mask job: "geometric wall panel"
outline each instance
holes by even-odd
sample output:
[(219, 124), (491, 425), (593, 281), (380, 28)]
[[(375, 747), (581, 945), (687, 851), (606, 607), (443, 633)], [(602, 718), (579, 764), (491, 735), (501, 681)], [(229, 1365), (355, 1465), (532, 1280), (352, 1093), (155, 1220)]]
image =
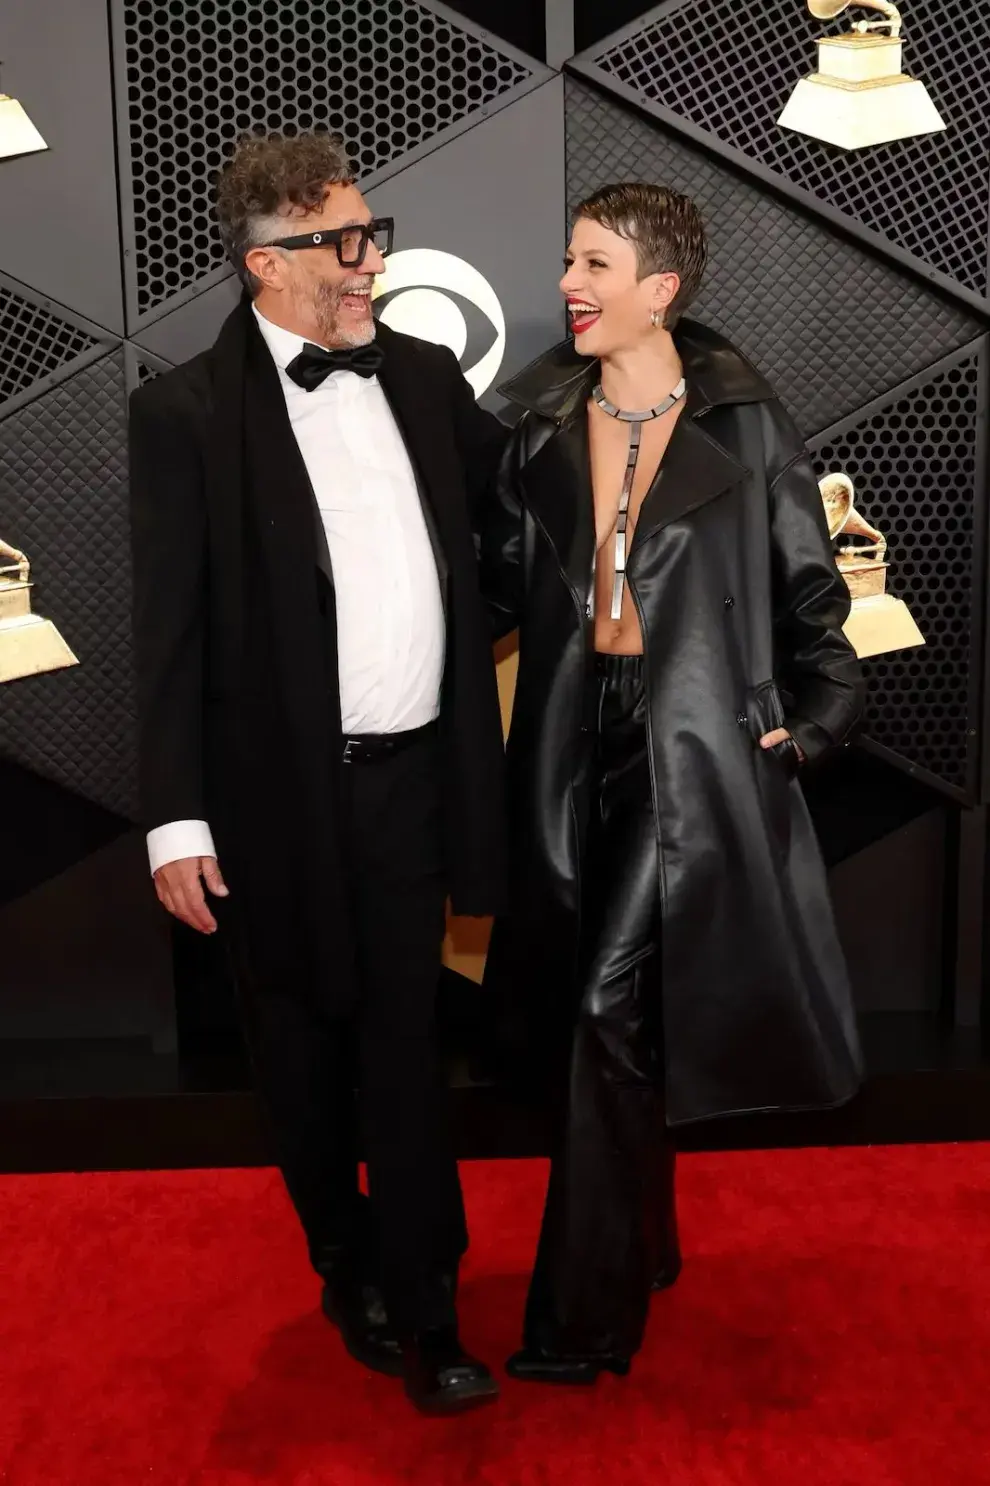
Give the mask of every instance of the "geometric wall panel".
[(926, 375), (900, 397), (812, 443), (817, 471), (843, 470), (854, 482), (856, 507), (888, 538), (889, 590), (906, 601), (925, 639), (926, 645), (865, 661), (869, 686), (864, 735), (963, 799), (974, 796), (978, 786), (982, 637), (985, 450), (978, 433), (978, 418), (987, 398), (985, 341)]
[(445, 7), (416, 0), (346, 0), (329, 6), (321, 0), (261, 4), (254, 0), (207, 0), (171, 7), (148, 0), (114, 0), (115, 35), (123, 41), (124, 96), (118, 98), (123, 156), (129, 161), (133, 218), (123, 226), (131, 242), (129, 304), (132, 321), (223, 266), (225, 259), (211, 216), (213, 181), (234, 140), (244, 132), (326, 129), (342, 133), (361, 179), (381, 170), (544, 71), (489, 38), (483, 41)]
[(987, 295), (987, 228), (990, 199), (987, 147), (990, 136), (990, 47), (986, 6), (967, 0), (913, 0), (907, 15), (904, 70), (923, 79), (948, 128), (944, 132), (849, 153), (777, 126), (776, 120), (797, 80), (815, 68), (817, 38), (848, 28), (848, 16), (828, 27), (806, 16), (795, 0), (767, 0), (742, 5), (737, 0), (671, 0), (638, 21), (633, 28), (588, 53), (584, 60), (651, 102), (716, 136), (725, 146), (743, 153), (975, 293)]
[(76, 326), (58, 318), (47, 309), (23, 297), (4, 283), (0, 283), (0, 405), (26, 391), (84, 353), (98, 347), (99, 341)]
[(873, 255), (662, 126), (641, 117), (583, 83), (568, 78), (566, 88), (568, 199), (571, 206), (606, 182), (632, 179), (665, 183), (693, 198), (702, 210), (709, 238), (710, 259), (704, 287), (690, 313), (723, 332), (768, 376), (807, 438), (821, 431), (982, 333), (983, 324), (955, 303), (925, 287), (916, 278)]
[(171, 310), (164, 305), (162, 314), (134, 332), (133, 342), (142, 349), (160, 357), (174, 365), (179, 365), (202, 352), (214, 343), (224, 322), (239, 302), (241, 295), (240, 281), (232, 273)]
[(160, 373), (172, 369), (170, 363), (137, 347), (133, 343), (125, 342), (124, 347), (125, 382), (128, 399), (134, 390), (157, 377)]
[[(482, 406), (496, 411), (505, 404), (494, 389), (561, 337), (564, 329), (563, 302), (558, 289), (565, 225), (563, 81), (558, 76), (526, 93), (432, 153), (369, 190), (367, 200), (374, 214), (395, 217), (395, 252), (412, 249), (440, 250), (464, 261), (489, 281), (506, 319), (504, 355), (490, 389), (481, 397)], [(487, 309), (469, 301), (473, 291), (465, 288), (447, 302), (461, 314), (466, 336), (459, 354), (463, 370), (470, 370), (493, 346), (497, 334)], [(488, 212), (466, 207), (480, 183), (491, 203), (525, 202), (524, 218), (514, 223), (498, 208), (499, 228)], [(457, 284), (438, 281), (438, 288), (456, 290)], [(401, 293), (394, 307), (401, 310)]]
[(2, 0), (0, 7), (0, 58), (5, 59), (1, 90), (19, 99), (48, 145), (48, 151), (2, 160), (3, 205), (0, 211), (0, 270), (36, 293), (120, 336), (124, 333), (124, 316), (114, 108), (107, 0)]
[(135, 818), (135, 728), (130, 629), (131, 597), (129, 523), (126, 469), (126, 420), (123, 349), (90, 364), (0, 422), (0, 484), (5, 538), (28, 553), (31, 560), (35, 610), (53, 620), (81, 663), (76, 667), (5, 684), (0, 709), (0, 754), (124, 817)]

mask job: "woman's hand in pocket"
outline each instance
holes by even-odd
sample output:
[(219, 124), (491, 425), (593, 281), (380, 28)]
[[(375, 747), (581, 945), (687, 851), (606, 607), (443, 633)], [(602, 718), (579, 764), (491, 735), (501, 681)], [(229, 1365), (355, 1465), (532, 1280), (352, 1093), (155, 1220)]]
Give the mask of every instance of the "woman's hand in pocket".
[(793, 739), (789, 731), (785, 728), (778, 728), (764, 735), (760, 740), (761, 749), (769, 750), (783, 742), (790, 741), (795, 749), (800, 763), (805, 763), (805, 756), (799, 745)]

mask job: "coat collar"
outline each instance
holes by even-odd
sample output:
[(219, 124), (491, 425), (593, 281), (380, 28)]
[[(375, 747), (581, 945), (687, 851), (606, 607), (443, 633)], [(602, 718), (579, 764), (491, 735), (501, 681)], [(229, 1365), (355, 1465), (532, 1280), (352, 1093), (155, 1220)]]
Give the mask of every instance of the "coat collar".
[[(695, 321), (681, 321), (672, 336), (681, 361), (688, 387), (687, 412), (694, 417), (718, 405), (772, 400), (773, 390), (752, 364), (719, 333)], [(583, 407), (600, 374), (600, 363), (578, 354), (570, 337), (544, 353), (497, 389), (502, 396), (537, 414), (563, 425)]]
[[(528, 503), (555, 550), (560, 568), (580, 605), (589, 597), (595, 529), (585, 406), (599, 375), (599, 363), (578, 355), (569, 340), (554, 347), (497, 390), (507, 397), (559, 426), (523, 471)], [(640, 509), (629, 557), (666, 527), (719, 496), (752, 472), (717, 438), (722, 419), (713, 409), (774, 398), (773, 390), (757, 371), (719, 334), (695, 323), (683, 322), (674, 334), (688, 386), (685, 408), (673, 430), (663, 461)], [(699, 415), (711, 412), (713, 421), (708, 425)]]

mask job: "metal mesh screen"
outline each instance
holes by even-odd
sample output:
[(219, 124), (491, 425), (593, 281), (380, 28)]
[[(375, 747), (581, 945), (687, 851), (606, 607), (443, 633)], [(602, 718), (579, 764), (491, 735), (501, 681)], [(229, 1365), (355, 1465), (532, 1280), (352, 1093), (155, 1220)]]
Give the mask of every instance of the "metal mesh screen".
[(131, 265), (138, 313), (144, 313), (224, 264), (224, 255), (211, 218), (212, 186), (217, 171), (236, 138), (245, 132), (331, 130), (344, 135), (360, 178), (384, 167), (532, 76), (533, 70), (414, 0), (349, 0), (331, 5), (315, 0), (205, 0), (176, 7), (156, 0), (122, 0), (127, 85), (127, 125), (132, 178), (134, 251)]
[(0, 712), (0, 751), (16, 762), (121, 815), (134, 817), (136, 801), (135, 728), (131, 649), (130, 531), (127, 496), (124, 355), (122, 350), (87, 367), (0, 422), (0, 482), (5, 536), (32, 558), (33, 608), (54, 621), (81, 663), (77, 667), (7, 683)]
[(980, 322), (899, 272), (690, 146), (581, 83), (569, 80), (566, 93), (568, 199), (572, 209), (583, 196), (610, 180), (634, 179), (664, 182), (694, 197), (703, 211), (710, 235), (711, 260), (704, 290), (691, 312), (728, 335), (769, 376), (806, 436), (822, 430), (981, 334)]
[(955, 366), (933, 375), (903, 398), (819, 447), (814, 455), (818, 474), (840, 469), (853, 479), (857, 509), (888, 538), (889, 590), (908, 604), (927, 645), (864, 662), (870, 679), (865, 733), (903, 758), (964, 793), (974, 787), (979, 719), (971, 713), (971, 681), (981, 653), (973, 632), (982, 602), (979, 555), (974, 546), (975, 517), (983, 496), (983, 473), (978, 467), (977, 417), (980, 411), (982, 349), (978, 347)]
[(31, 303), (0, 283), (0, 404), (25, 391), (81, 354), (93, 348), (98, 342), (76, 327), (58, 318), (40, 306)]
[(913, 0), (906, 22), (904, 71), (923, 79), (947, 126), (946, 132), (850, 153), (777, 127), (776, 120), (797, 80), (816, 67), (816, 38), (848, 28), (847, 18), (826, 27), (806, 16), (794, 0), (769, 0), (741, 7), (736, 0), (676, 0), (651, 12), (634, 35), (589, 57), (604, 72), (754, 158), (972, 290), (987, 294), (988, 146), (990, 139), (990, 48), (985, 7), (962, 0)]

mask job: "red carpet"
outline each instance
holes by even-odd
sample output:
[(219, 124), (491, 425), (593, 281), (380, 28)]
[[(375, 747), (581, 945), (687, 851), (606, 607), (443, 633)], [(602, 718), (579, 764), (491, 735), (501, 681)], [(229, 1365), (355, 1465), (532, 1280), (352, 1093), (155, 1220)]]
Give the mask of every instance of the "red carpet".
[[(303, 1486), (352, 1486), (414, 1482), (429, 1486), (989, 1486), (990, 1468), (990, 1145), (694, 1156), (683, 1160), (684, 1275), (674, 1291), (656, 1298), (647, 1346), (628, 1380), (606, 1379), (596, 1390), (555, 1392), (507, 1384), (500, 1406), (454, 1421), (424, 1421), (408, 1410), (397, 1385), (351, 1363), (317, 1310), (317, 1291), (279, 1181), (268, 1171), (0, 1178), (0, 1482), (5, 1486), (236, 1486), (256, 1482)], [(475, 1243), (464, 1278), (463, 1329), (472, 1346), (498, 1364), (515, 1344), (545, 1175), (540, 1163), (492, 1163), (464, 1168)]]

